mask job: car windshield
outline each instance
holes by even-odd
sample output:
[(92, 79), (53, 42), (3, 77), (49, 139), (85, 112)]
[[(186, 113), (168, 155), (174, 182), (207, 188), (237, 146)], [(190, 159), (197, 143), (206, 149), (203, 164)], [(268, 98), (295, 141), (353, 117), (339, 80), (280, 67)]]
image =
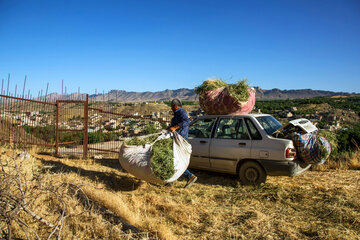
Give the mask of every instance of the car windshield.
[(273, 117), (271, 116), (260, 116), (255, 118), (258, 120), (259, 124), (260, 123), (267, 133), (267, 134), (271, 135), (278, 129), (282, 127), (282, 124)]

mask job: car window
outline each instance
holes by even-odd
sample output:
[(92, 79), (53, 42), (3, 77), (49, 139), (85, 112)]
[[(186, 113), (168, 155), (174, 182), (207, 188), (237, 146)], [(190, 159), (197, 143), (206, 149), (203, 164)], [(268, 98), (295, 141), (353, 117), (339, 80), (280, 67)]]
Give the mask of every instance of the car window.
[(258, 121), (263, 127), (268, 134), (271, 135), (277, 130), (282, 127), (282, 124), (275, 119), (274, 117), (270, 116), (262, 116), (260, 117), (256, 117), (256, 118)]
[(216, 119), (214, 118), (210, 118), (212, 119), (200, 119), (190, 125), (189, 130), (189, 138), (209, 138), (211, 134), (212, 127)]
[(254, 124), (250, 119), (246, 118), (245, 117), (245, 121), (248, 129), (251, 136), (252, 140), (261, 140), (262, 138), (260, 133), (257, 129)]
[(220, 119), (218, 126), (216, 130), (215, 138), (224, 139), (236, 139), (236, 129), (237, 131), (236, 127), (238, 124), (238, 119), (224, 118), (225, 119)]
[(236, 127), (237, 128), (236, 130), (237, 134), (236, 139), (243, 140), (249, 140), (250, 138), (245, 125), (243, 120), (239, 118), (238, 123)]

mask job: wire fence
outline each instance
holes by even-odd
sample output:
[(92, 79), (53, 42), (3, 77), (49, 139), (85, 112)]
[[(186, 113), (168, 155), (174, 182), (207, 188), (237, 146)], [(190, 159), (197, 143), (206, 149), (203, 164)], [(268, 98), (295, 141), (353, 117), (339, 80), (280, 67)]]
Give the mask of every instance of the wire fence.
[(169, 107), (164, 104), (153, 102), (117, 102), (117, 95), (110, 97), (110, 93), (106, 94), (96, 94), (90, 95), (77, 93), (68, 95), (59, 95), (59, 94), (35, 98), (30, 95), (24, 97), (7, 95), (0, 95), (0, 142), (24, 145), (35, 145), (50, 148), (55, 155), (69, 155), (82, 156), (85, 158), (98, 155), (104, 156), (117, 155), (124, 139), (131, 137), (152, 133), (166, 127), (171, 117), (171, 112)]
[[(8, 143), (31, 145), (36, 145), (50, 147), (54, 146), (53, 142), (51, 138), (55, 131), (50, 131), (53, 125), (55, 127), (55, 114), (56, 108), (55, 104), (50, 101), (48, 102), (45, 100), (40, 101), (38, 100), (21, 98), (9, 95), (0, 95), (0, 141)], [(40, 136), (40, 134), (35, 134), (34, 129), (50, 130)]]

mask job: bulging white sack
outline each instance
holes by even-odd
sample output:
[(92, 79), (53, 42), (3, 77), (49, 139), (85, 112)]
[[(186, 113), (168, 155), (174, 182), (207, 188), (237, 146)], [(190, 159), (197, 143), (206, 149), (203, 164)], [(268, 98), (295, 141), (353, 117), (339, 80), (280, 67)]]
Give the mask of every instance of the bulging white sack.
[[(143, 146), (128, 146), (125, 144), (123, 144), (120, 150), (120, 156), (119, 161), (122, 167), (128, 172), (138, 178), (151, 183), (161, 183), (172, 182), (178, 179), (185, 171), (188, 167), (192, 150), (190, 145), (182, 136), (175, 132), (174, 133), (170, 133), (163, 133), (151, 144), (146, 144)], [(173, 176), (168, 179), (169, 180), (164, 181), (159, 178), (153, 173), (150, 162), (151, 152), (152, 145), (158, 140), (171, 137), (173, 139), (174, 167), (175, 172)]]

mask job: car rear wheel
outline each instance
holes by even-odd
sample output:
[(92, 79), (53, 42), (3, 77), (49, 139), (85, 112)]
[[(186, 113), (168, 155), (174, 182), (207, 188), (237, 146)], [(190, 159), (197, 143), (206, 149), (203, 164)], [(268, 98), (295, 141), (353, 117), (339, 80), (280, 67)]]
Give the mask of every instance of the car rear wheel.
[(265, 171), (260, 164), (254, 161), (247, 161), (240, 166), (239, 172), (239, 176), (240, 180), (243, 185), (260, 185), (261, 183), (265, 183), (267, 175)]

